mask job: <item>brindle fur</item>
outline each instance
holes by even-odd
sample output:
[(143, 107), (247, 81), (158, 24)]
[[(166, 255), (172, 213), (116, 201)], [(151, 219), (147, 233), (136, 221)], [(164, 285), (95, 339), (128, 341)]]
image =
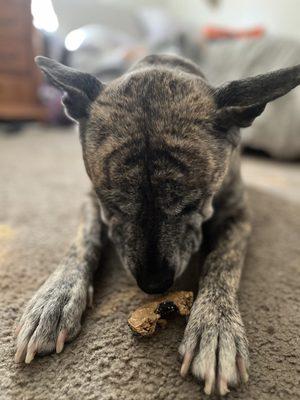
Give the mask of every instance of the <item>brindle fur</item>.
[(186, 268), (192, 254), (199, 250), (203, 236), (209, 250), (204, 266), (205, 274), (199, 285), (199, 292), (194, 304), (179, 351), (183, 357), (182, 374), (186, 373), (190, 365), (193, 374), (205, 382), (205, 393), (210, 394), (216, 386), (220, 394), (226, 394), (229, 386), (248, 379), (248, 345), (236, 298), (248, 237), (251, 231), (240, 170), (239, 127), (249, 125), (263, 110), (267, 102), (283, 95), (300, 83), (299, 66), (256, 77), (230, 83), (216, 89), (210, 86), (197, 66), (187, 60), (175, 56), (152, 55), (143, 59), (125, 75), (106, 85), (90, 75), (78, 72), (40, 56), (37, 61), (52, 83), (65, 91), (63, 102), (69, 115), (78, 121), (85, 165), (93, 187), (91, 196), (83, 209), (83, 219), (76, 239), (63, 262), (27, 305), (18, 329), (16, 361), (30, 362), (36, 353), (62, 350), (65, 340), (71, 340), (79, 333), (81, 316), (86, 306), (94, 272), (106, 234), (115, 245), (124, 266), (135, 278), (139, 286), (146, 292), (155, 293), (167, 290)]

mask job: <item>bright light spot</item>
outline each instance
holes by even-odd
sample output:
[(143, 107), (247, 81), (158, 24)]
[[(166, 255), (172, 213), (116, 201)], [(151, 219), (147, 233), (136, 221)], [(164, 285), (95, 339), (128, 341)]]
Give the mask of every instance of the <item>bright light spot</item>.
[(31, 5), (31, 10), (33, 17), (33, 22), (34, 26), (38, 29), (44, 30), (48, 32), (55, 32), (59, 26), (57, 17), (53, 8), (52, 1), (50, 0), (32, 0)]
[(79, 28), (70, 32), (66, 37), (65, 41), (65, 45), (66, 49), (70, 51), (74, 51), (78, 49), (83, 42), (86, 37), (86, 32), (82, 29)]

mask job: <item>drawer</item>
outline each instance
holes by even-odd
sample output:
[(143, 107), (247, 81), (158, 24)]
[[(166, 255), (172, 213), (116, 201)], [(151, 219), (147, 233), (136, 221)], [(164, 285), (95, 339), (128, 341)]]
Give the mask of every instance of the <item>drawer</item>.
[(1, 40), (6, 40), (10, 38), (15, 38), (22, 40), (23, 37), (24, 39), (24, 34), (27, 35), (29, 30), (30, 32), (30, 25), (26, 24), (21, 20), (23, 19), (9, 18), (1, 18), (0, 16), (0, 36)]
[(19, 41), (14, 41), (10, 42), (0, 41), (0, 57), (1, 61), (0, 66), (0, 73), (9, 73), (27, 71), (33, 64), (31, 49), (26, 46)]
[(25, 16), (27, 18), (30, 12), (30, 4), (31, 4), (30, 0), (0, 0), (0, 10), (1, 8), (0, 20), (1, 22), (1, 19), (14, 19), (14, 20), (18, 19), (22, 20)]
[(36, 101), (37, 98), (36, 93), (35, 80), (31, 73), (23, 76), (4, 75), (0, 75), (0, 103), (7, 103), (16, 102), (20, 103), (28, 101)]

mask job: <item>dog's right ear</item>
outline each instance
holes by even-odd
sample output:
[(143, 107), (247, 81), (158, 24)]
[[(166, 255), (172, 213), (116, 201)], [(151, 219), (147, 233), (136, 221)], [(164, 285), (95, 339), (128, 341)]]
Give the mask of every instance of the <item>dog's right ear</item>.
[(270, 102), (286, 94), (291, 90), (300, 84), (300, 64), (296, 66), (282, 69), (268, 73), (244, 79), (232, 81), (224, 84), (216, 89), (214, 94), (216, 103), (218, 108), (217, 113), (217, 119), (219, 126), (228, 129), (233, 126), (244, 127), (250, 126), (256, 117), (258, 117), (264, 110), (268, 102)]
[(97, 97), (103, 88), (105, 86), (94, 76), (87, 73), (83, 73), (69, 67), (63, 65), (54, 60), (42, 56), (38, 56), (34, 59), (36, 63), (45, 74), (51, 84), (65, 92), (62, 98), (62, 102), (66, 109), (68, 115), (75, 120), (79, 120), (87, 117), (90, 105)]

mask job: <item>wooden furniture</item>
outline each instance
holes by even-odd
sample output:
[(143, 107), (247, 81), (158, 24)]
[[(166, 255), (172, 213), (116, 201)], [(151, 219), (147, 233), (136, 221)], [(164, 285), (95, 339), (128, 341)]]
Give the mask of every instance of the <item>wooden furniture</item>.
[(38, 88), (41, 81), (41, 76), (34, 62), (35, 51), (38, 35), (32, 26), (31, 5), (30, 0), (0, 0), (0, 120), (40, 120), (44, 119), (46, 115), (46, 111), (39, 101), (38, 96)]

